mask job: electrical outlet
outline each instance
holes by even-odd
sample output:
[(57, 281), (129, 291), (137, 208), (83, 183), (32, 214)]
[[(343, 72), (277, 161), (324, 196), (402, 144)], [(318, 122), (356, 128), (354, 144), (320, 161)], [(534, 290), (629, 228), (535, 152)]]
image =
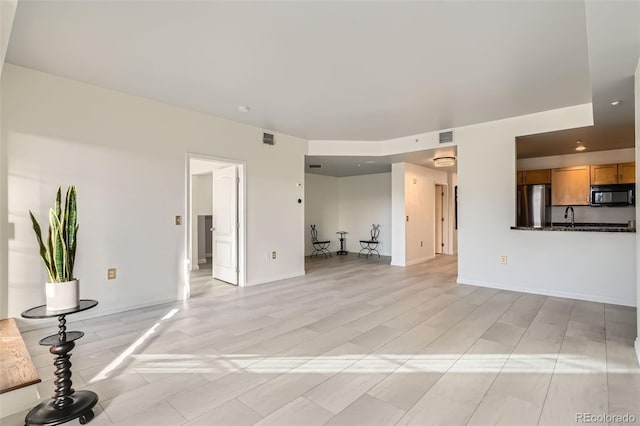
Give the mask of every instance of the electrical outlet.
[(116, 268), (109, 268), (107, 272), (107, 279), (110, 280), (116, 279)]
[(406, 218), (406, 222), (409, 222), (409, 217), (407, 214)]
[(420, 247), (423, 247), (423, 241), (420, 241)]
[(507, 256), (501, 256), (500, 259), (500, 263), (504, 265), (508, 264), (507, 263)]
[(274, 261), (276, 258), (276, 251), (272, 251), (271, 256), (271, 257)]
[(182, 225), (182, 216), (175, 216), (175, 225)]

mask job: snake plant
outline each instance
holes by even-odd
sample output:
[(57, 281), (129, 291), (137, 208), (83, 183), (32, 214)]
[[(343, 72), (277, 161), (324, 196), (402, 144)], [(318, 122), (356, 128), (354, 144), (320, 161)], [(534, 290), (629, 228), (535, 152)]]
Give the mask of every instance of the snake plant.
[(45, 265), (51, 283), (59, 283), (75, 280), (73, 273), (77, 242), (76, 238), (78, 230), (77, 217), (76, 190), (75, 186), (71, 186), (67, 189), (64, 211), (61, 204), (61, 188), (58, 189), (54, 208), (49, 210), (49, 231), (46, 246), (43, 240), (40, 225), (31, 211), (29, 213), (39, 246), (40, 255)]

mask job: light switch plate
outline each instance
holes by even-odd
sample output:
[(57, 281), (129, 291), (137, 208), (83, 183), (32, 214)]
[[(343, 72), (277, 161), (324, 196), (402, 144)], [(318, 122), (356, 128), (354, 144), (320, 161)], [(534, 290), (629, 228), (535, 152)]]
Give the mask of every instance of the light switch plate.
[(175, 216), (175, 225), (182, 225), (182, 216)]
[(116, 279), (116, 268), (109, 268), (107, 272), (107, 279), (110, 280)]

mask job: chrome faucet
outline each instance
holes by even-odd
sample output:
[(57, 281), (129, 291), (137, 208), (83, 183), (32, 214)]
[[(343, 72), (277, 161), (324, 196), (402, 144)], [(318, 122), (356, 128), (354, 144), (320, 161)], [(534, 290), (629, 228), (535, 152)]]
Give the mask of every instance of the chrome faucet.
[(574, 218), (575, 220), (575, 215), (574, 208), (571, 206), (567, 206), (565, 210), (564, 216), (565, 220), (569, 218), (569, 213), (570, 211), (571, 228), (575, 227), (575, 223)]

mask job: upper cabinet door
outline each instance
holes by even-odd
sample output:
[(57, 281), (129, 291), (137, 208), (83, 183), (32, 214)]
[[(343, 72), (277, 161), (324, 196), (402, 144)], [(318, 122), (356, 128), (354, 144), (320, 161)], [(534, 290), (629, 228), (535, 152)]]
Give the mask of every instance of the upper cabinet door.
[(590, 172), (591, 184), (593, 185), (614, 184), (618, 183), (618, 164), (604, 164), (600, 165), (590, 165)]
[(624, 163), (618, 164), (618, 183), (635, 183), (635, 162), (628, 163)]
[(590, 166), (576, 166), (556, 169), (552, 169), (552, 204), (561, 206), (574, 205), (590, 205)]
[(543, 169), (541, 170), (530, 170), (524, 171), (524, 184), (546, 184), (551, 183), (551, 169)]

